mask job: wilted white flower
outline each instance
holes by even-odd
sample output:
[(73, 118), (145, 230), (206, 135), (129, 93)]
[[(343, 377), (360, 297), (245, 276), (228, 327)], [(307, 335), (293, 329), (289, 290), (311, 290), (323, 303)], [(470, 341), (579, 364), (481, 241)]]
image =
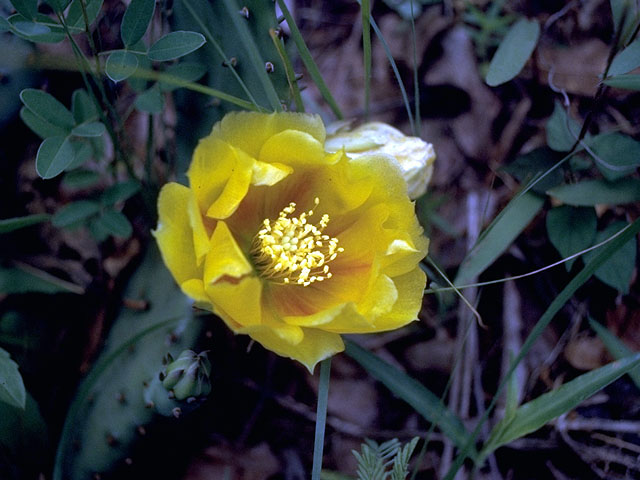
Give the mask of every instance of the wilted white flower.
[(325, 143), (326, 151), (334, 152), (344, 148), (348, 156), (355, 157), (366, 155), (386, 154), (396, 159), (400, 165), (408, 187), (409, 198), (416, 199), (425, 193), (433, 172), (433, 166), (436, 156), (433, 145), (417, 137), (406, 136), (397, 129), (387, 124), (379, 122), (373, 122), (365, 124), (354, 129), (350, 129), (350, 122), (337, 122), (327, 127), (327, 137)]

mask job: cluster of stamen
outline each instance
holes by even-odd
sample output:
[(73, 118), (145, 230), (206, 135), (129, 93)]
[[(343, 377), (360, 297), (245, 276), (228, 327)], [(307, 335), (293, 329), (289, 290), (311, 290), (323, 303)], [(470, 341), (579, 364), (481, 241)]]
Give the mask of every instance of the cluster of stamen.
[[(296, 211), (296, 203), (292, 202), (281, 211), (278, 218), (274, 222), (266, 218), (263, 222), (263, 227), (254, 238), (251, 251), (256, 267), (263, 278), (267, 278), (277, 283), (288, 284), (292, 283), (305, 286), (331, 278), (332, 274), (329, 269), (329, 265), (344, 249), (338, 246), (338, 239), (322, 233), (329, 223), (329, 214), (323, 214), (317, 226), (307, 221), (314, 213), (313, 209), (302, 213), (296, 217), (289, 217)], [(317, 208), (319, 199), (315, 198), (314, 203)]]

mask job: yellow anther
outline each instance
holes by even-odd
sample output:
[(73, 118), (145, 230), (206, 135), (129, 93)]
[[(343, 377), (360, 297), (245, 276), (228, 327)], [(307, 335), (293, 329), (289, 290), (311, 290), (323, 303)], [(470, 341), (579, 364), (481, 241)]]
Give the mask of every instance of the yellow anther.
[[(266, 218), (262, 223), (264, 228), (259, 230), (253, 241), (251, 252), (256, 266), (262, 277), (283, 284), (295, 284), (307, 286), (315, 282), (320, 282), (332, 277), (328, 263), (334, 260), (344, 249), (338, 246), (338, 239), (322, 233), (329, 223), (330, 218), (328, 214), (323, 214), (318, 226), (308, 222), (307, 218), (314, 215), (313, 209), (303, 212), (298, 217), (288, 218), (295, 212), (296, 204), (292, 202), (282, 210), (275, 221)], [(314, 208), (318, 206), (320, 200), (316, 197), (314, 201)]]

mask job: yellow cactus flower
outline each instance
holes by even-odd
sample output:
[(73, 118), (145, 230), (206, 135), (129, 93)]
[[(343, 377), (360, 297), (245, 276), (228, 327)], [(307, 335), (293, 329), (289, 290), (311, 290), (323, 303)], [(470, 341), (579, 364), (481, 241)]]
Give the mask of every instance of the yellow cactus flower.
[(407, 136), (395, 128), (387, 124), (379, 122), (369, 122), (354, 129), (350, 129), (350, 122), (337, 122), (328, 126), (328, 133), (324, 148), (331, 153), (343, 149), (352, 158), (364, 155), (373, 155), (386, 154), (396, 159), (399, 164), (408, 185), (408, 193), (410, 198), (415, 199), (425, 194), (433, 172), (433, 166), (436, 156), (433, 145), (417, 137)]
[(216, 313), (235, 333), (246, 334), (273, 352), (302, 362), (311, 372), (319, 361), (345, 349), (340, 334), (377, 332), (400, 328), (418, 317), (426, 279), (418, 264), (426, 253), (428, 243), (417, 220), (400, 168), (387, 154), (349, 158), (342, 149), (332, 154), (324, 150), (326, 131), (319, 116), (295, 113), (266, 114), (242, 112), (227, 114), (197, 146), (188, 173), (190, 187), (171, 182), (163, 187), (158, 200), (159, 220), (154, 234), (166, 265), (185, 294), (194, 299), (196, 306)]

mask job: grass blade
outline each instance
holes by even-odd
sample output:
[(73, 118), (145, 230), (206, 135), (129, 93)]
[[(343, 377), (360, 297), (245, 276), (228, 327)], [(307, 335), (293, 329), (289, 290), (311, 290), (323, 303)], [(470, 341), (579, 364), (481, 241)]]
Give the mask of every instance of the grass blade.
[(313, 59), (309, 50), (291, 14), (283, 0), (277, 0), (277, 3), (281, 10), (288, 24), (291, 31), (291, 36), (295, 43), (301, 58), (309, 74), (327, 103), (336, 117), (340, 120), (344, 118), (342, 113), (330, 91), (325, 83), (319, 70)]
[(371, 9), (369, 0), (361, 0), (361, 18), (362, 26), (363, 48), (364, 74), (364, 91), (365, 95), (364, 104), (364, 112), (365, 121), (369, 120), (370, 100), (371, 66), (371, 36), (370, 32), (371, 22)]
[[(591, 327), (596, 333), (607, 349), (616, 360), (624, 358), (633, 354), (634, 352), (604, 326), (589, 317), (589, 323)], [(634, 368), (628, 372), (629, 375), (639, 389), (640, 389), (640, 368)]]
[(544, 204), (544, 198), (531, 192), (527, 192), (515, 197), (502, 211), (481, 237), (462, 263), (455, 278), (454, 284), (459, 285), (464, 284), (481, 273), (499, 257), (538, 213)]
[(296, 108), (296, 111), (301, 112), (305, 112), (304, 104), (301, 97), (300, 90), (291, 61), (282, 42), (274, 30), (270, 29), (269, 33), (275, 47), (285, 67), (285, 72), (287, 79)]
[(537, 430), (553, 419), (573, 409), (583, 401), (614, 381), (640, 364), (640, 353), (639, 353), (609, 364), (582, 375), (556, 389), (541, 396), (519, 407), (512, 418), (497, 424), (479, 456), (482, 459), (501, 446)]
[[(469, 440), (470, 436), (459, 418), (444, 406), (438, 397), (417, 381), (384, 361), (377, 356), (359, 346), (346, 338), (345, 342), (346, 348), (345, 352), (362, 366), (368, 373), (381, 382), (395, 394), (406, 402), (431, 423), (436, 424), (442, 431), (449, 438), (459, 447), (465, 446)], [(472, 458), (476, 455), (471, 444), (469, 453)]]

